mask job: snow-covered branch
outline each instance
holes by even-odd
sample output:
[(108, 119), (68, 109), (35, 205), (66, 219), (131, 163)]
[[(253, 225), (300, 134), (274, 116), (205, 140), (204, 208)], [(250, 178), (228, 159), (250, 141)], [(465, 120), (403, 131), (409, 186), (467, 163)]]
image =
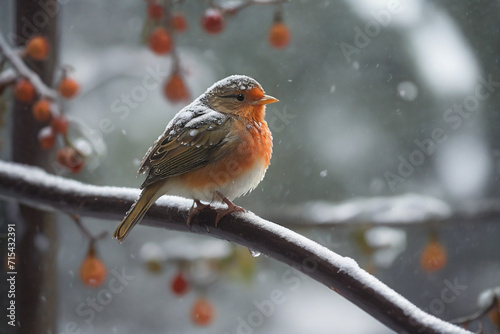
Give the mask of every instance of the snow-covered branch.
[(0, 34), (0, 52), (10, 63), (17, 73), (23, 77), (27, 78), (34, 86), (40, 95), (51, 99), (55, 101), (57, 98), (57, 94), (55, 90), (47, 86), (36, 73), (31, 70), (24, 62), (19, 55), (19, 52), (10, 47), (2, 34)]
[(495, 198), (476, 201), (462, 201), (457, 208), (443, 200), (430, 196), (412, 193), (387, 197), (353, 198), (341, 203), (335, 203), (323, 201), (315, 201), (285, 206), (281, 206), (277, 209), (273, 208), (259, 208), (259, 212), (276, 222), (286, 221), (287, 225), (295, 228), (314, 227), (322, 227), (326, 228), (347, 226), (351, 227), (355, 224), (364, 225), (368, 224), (398, 228), (407, 228), (411, 225), (420, 225), (427, 224), (435, 226), (444, 226), (448, 224), (464, 224), (497, 221), (500, 216), (500, 200)]
[[(192, 228), (191, 232), (226, 240), (242, 245), (289, 265), (337, 292), (395, 331), (401, 333), (471, 333), (463, 329), (424, 312), (374, 277), (360, 268), (354, 260), (341, 256), (322, 246), (286, 228), (265, 220), (251, 213), (228, 215), (221, 220), (217, 228), (214, 226), (215, 212), (208, 210), (196, 216), (191, 224)], [(115, 220), (117, 224), (139, 193), (137, 189), (89, 185), (49, 174), (38, 168), (0, 161), (0, 197), (21, 202), (25, 204), (49, 210)], [(164, 196), (151, 208), (141, 224), (188, 232), (186, 221), (191, 201), (186, 199)]]
[(12, 69), (7, 69), (0, 73), (0, 85), (7, 85), (13, 83), (17, 77), (17, 76), (16, 72)]

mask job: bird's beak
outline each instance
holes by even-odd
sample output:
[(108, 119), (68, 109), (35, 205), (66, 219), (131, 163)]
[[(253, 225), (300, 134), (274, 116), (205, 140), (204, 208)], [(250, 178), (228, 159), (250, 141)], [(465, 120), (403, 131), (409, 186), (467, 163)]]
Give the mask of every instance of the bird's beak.
[(255, 101), (255, 104), (260, 105), (264, 105), (272, 103), (278, 102), (279, 100), (269, 95), (264, 95), (264, 96), (259, 99), (260, 100)]

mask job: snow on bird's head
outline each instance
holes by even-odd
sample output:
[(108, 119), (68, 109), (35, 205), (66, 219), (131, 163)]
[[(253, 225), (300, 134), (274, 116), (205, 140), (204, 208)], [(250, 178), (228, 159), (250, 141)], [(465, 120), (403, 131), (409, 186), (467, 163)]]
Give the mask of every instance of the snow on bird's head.
[(263, 91), (261, 85), (254, 79), (250, 77), (243, 75), (232, 75), (215, 83), (209, 88), (207, 90), (204, 94), (214, 94), (221, 95), (237, 91), (249, 91), (256, 87)]

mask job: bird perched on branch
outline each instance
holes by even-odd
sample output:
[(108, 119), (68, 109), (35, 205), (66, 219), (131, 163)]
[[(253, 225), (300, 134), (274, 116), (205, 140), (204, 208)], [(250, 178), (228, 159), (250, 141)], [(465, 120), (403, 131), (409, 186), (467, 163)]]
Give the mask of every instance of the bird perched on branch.
[(269, 165), (272, 152), (272, 136), (265, 120), (265, 105), (279, 101), (274, 97), (267, 95), (257, 81), (247, 76), (233, 75), (217, 82), (198, 98), (175, 115), (166, 128), (164, 132), (147, 152), (141, 163), (138, 174), (147, 173), (146, 179), (141, 186), (142, 192), (112, 236), (122, 243), (134, 226), (139, 223), (153, 203), (161, 196), (167, 193), (194, 199), (187, 221), (188, 227), (196, 213), (209, 205), (200, 202), (224, 201), (227, 205), (227, 209), (218, 209), (215, 225), (227, 214), (244, 209), (234, 204), (232, 200), (253, 190), (262, 180)]

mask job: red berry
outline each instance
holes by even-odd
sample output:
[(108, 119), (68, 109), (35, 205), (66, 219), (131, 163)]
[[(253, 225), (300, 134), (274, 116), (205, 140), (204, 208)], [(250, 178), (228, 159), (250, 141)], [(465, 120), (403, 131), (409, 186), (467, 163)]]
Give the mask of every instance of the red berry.
[(91, 287), (97, 287), (101, 285), (104, 281), (107, 275), (107, 269), (104, 263), (100, 259), (96, 257), (92, 248), (91, 249), (82, 263), (80, 267), (80, 279), (86, 286)]
[(59, 115), (59, 116), (53, 118), (51, 122), (51, 126), (54, 133), (66, 135), (68, 127), (68, 122), (67, 118), (63, 115)]
[(47, 56), (49, 48), (49, 46), (48, 42), (46, 38), (42, 36), (37, 36), (32, 38), (28, 41), (28, 42), (26, 46), (26, 53), (33, 59), (41, 61), (41, 60), (45, 60)]
[(171, 21), (173, 29), (178, 32), (183, 32), (187, 30), (187, 22), (185, 16), (181, 13), (177, 13), (172, 16)]
[(167, 98), (172, 102), (180, 102), (189, 99), (189, 93), (187, 87), (184, 82), (181, 76), (175, 71), (167, 81), (164, 88), (164, 92)]
[(214, 306), (204, 298), (199, 298), (195, 303), (192, 308), (191, 313), (191, 319), (196, 325), (203, 326), (209, 325), (213, 320), (215, 313)]
[(272, 46), (278, 49), (282, 49), (286, 47), (289, 43), (291, 38), (290, 39), (290, 34), (289, 30), (287, 26), (281, 22), (277, 22), (272, 25), (272, 26), (269, 31), (268, 39), (271, 46)]
[(39, 99), (33, 106), (32, 111), (34, 116), (36, 120), (40, 122), (44, 122), (49, 120), (51, 116), (51, 104), (49, 100), (47, 99)]
[(38, 138), (41, 148), (46, 150), (50, 149), (54, 146), (55, 142), (55, 136), (51, 128), (51, 127), (48, 126), (41, 129), (38, 134)]
[(14, 95), (17, 100), (21, 102), (28, 103), (32, 102), (35, 97), (36, 93), (36, 91), (34, 87), (30, 81), (26, 79), (19, 79), (16, 83), (14, 89)]
[(210, 8), (205, 11), (202, 17), (201, 24), (205, 31), (211, 34), (217, 34), (223, 31), (224, 27), (224, 19), (222, 14), (219, 9)]
[(157, 21), (161, 19), (164, 15), (164, 9), (162, 5), (157, 2), (152, 2), (148, 4), (147, 11), (148, 18), (152, 20)]
[(171, 50), (172, 44), (171, 38), (168, 32), (162, 27), (159, 27), (154, 29), (151, 33), (149, 37), (149, 46), (152, 51), (157, 54), (166, 54)]
[(436, 241), (431, 241), (425, 248), (421, 255), (421, 266), (424, 270), (428, 272), (435, 271), (442, 269), (445, 265), (447, 261), (447, 254), (446, 250), (443, 245)]
[(180, 270), (174, 277), (171, 282), (171, 288), (172, 292), (176, 295), (181, 296), (185, 294), (189, 291), (189, 284)]
[(72, 98), (78, 93), (79, 87), (78, 83), (74, 80), (70, 78), (64, 78), (61, 82), (58, 87), (58, 90), (61, 95), (62, 96), (69, 99)]
[(56, 159), (58, 163), (73, 173), (77, 173), (81, 171), (83, 167), (84, 163), (84, 159), (82, 155), (73, 148), (68, 146), (62, 148), (57, 152)]

